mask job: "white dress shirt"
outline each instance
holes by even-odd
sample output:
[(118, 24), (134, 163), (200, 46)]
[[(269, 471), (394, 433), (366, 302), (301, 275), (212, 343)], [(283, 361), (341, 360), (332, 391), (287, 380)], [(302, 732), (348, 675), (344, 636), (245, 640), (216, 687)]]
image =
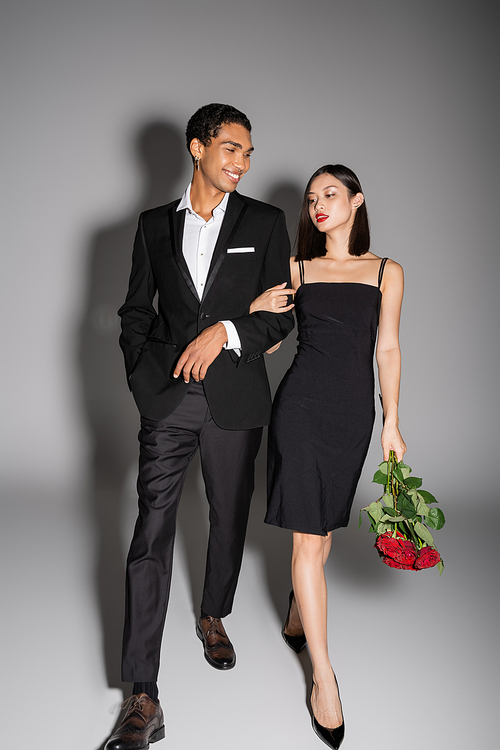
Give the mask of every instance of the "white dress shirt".
[[(209, 220), (206, 221), (193, 210), (190, 198), (191, 183), (189, 183), (176, 210), (186, 210), (183, 236), (182, 251), (199, 298), (202, 298), (213, 254), (227, 206), (229, 193), (225, 193), (221, 202), (215, 207)], [(230, 320), (219, 321), (225, 325), (228, 340), (223, 347), (227, 349), (234, 349), (239, 356), (241, 352), (241, 342), (236, 328)]]

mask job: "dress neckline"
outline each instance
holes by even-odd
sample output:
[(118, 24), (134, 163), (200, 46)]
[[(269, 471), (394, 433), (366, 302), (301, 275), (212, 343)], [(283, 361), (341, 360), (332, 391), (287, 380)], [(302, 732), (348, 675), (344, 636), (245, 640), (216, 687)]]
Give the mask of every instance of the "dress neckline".
[(315, 282), (307, 282), (301, 283), (295, 293), (297, 294), (299, 290), (303, 287), (321, 284), (322, 285), (355, 285), (373, 288), (381, 294), (382, 293), (379, 287), (375, 285), (362, 282), (329, 282), (317, 281)]
[[(315, 284), (354, 284), (364, 286), (371, 286), (378, 289), (381, 293), (381, 286), (384, 272), (387, 261), (389, 260), (387, 256), (381, 259), (379, 267), (378, 282), (377, 287), (374, 285), (368, 284), (364, 282), (323, 282), (325, 281), (309, 282)], [(304, 260), (299, 260), (298, 263), (299, 267), (300, 283), (301, 286), (308, 283), (305, 280), (304, 264)]]

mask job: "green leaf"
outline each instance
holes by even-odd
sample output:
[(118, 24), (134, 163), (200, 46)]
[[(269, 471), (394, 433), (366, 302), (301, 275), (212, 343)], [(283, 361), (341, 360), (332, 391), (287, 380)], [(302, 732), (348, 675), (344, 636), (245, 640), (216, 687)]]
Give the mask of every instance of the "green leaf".
[[(411, 471), (410, 467), (405, 464), (401, 461), (400, 461), (395, 469), (394, 468), (394, 473), (400, 482), (404, 482), (405, 479), (411, 475)], [(399, 478), (401, 475), (402, 479)]]
[(403, 509), (401, 512), (403, 516), (407, 519), (412, 520), (416, 518), (417, 518), (417, 514), (414, 508), (408, 508), (410, 507)]
[(430, 532), (421, 522), (417, 521), (414, 525), (414, 529), (417, 535), (425, 542), (430, 545), (434, 546), (434, 541), (432, 536)]
[(436, 567), (438, 568), (439, 572), (440, 576), (441, 575), (444, 569), (444, 564), (442, 560), (442, 559), (437, 563)]
[(384, 474), (387, 478), (388, 470), (388, 462), (383, 462), (379, 464), (379, 471)]
[(379, 522), (376, 531), (378, 535), (387, 531), (392, 530), (392, 524), (390, 523), (385, 523)]
[(417, 494), (416, 510), (417, 514), (427, 517), (429, 513), (430, 509), (423, 499), (418, 496)]
[(400, 483), (404, 483), (404, 476), (402, 472), (399, 468), (395, 468), (393, 473), (396, 478)]
[(374, 501), (367, 506), (361, 509), (363, 511), (369, 512), (371, 510), (375, 509), (380, 502), (379, 500), (375, 501)]
[(406, 485), (408, 489), (417, 489), (421, 487), (422, 483), (422, 479), (417, 477), (408, 477), (406, 480)]
[(439, 503), (438, 502), (433, 495), (429, 492), (424, 490), (420, 490), (419, 494), (424, 500), (427, 504), (435, 503)]
[(432, 507), (428, 509), (428, 515), (426, 519), (426, 524), (431, 528), (437, 530), (441, 529), (445, 523), (445, 517), (443, 512), (438, 508)]
[(405, 521), (405, 517), (401, 515), (391, 516), (393, 515), (385, 515), (381, 517), (381, 522), (389, 522), (393, 524), (400, 522), (404, 522)]
[(377, 523), (385, 513), (385, 508), (380, 501), (373, 501), (370, 505), (363, 509), (367, 512), (370, 517)]
[(394, 506), (394, 498), (392, 494), (387, 493), (383, 495), (382, 499), (385, 503), (387, 507), (393, 508)]
[(383, 510), (385, 510), (385, 514), (389, 516), (398, 516), (399, 514), (394, 508), (388, 507), (387, 507)]
[(415, 505), (411, 497), (403, 490), (398, 496), (396, 505), (400, 512), (403, 512), (404, 509), (408, 509), (415, 510)]
[(378, 470), (375, 473), (372, 481), (373, 483), (386, 484), (387, 480), (387, 472), (385, 475), (382, 471)]
[(377, 525), (385, 511), (385, 506), (383, 506), (379, 500), (373, 502), (368, 506), (360, 510), (360, 515), (359, 519), (358, 530), (361, 525), (362, 521), (362, 511), (366, 512), (369, 517), (372, 526), (370, 530), (375, 530)]

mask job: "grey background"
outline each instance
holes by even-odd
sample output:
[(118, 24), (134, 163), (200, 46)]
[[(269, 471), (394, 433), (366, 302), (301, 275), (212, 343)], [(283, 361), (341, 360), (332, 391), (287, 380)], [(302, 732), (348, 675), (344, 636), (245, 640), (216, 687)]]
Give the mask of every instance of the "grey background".
[[(448, 523), (436, 536), (447, 570), (416, 575), (387, 569), (378, 562), (366, 529), (357, 532), (357, 510), (378, 496), (370, 478), (380, 460), (379, 420), (356, 499), (351, 526), (337, 533), (328, 567), (331, 654), (340, 683), (347, 725), (346, 748), (491, 747), (496, 735), (495, 707), (498, 699), (497, 468), (498, 378), (498, 104), (497, 9), (486, 2), (265, 2), (118, 0), (78, 2), (3, 0), (0, 29), (2, 128), (2, 524), (2, 735), (5, 746), (97, 750), (113, 726), (122, 697), (119, 669), (124, 558), (134, 520), (137, 415), (124, 381), (115, 311), (125, 296), (132, 240), (139, 210), (178, 197), (189, 179), (189, 161), (182, 142), (186, 120), (199, 105), (212, 101), (230, 102), (250, 115), (256, 151), (240, 191), (284, 207), (292, 232), (302, 189), (313, 170), (326, 162), (343, 162), (360, 174), (371, 218), (374, 252), (399, 260), (406, 271), (406, 290), (402, 323), (403, 368), (400, 427), (409, 447), (407, 461), (441, 501)], [(220, 748), (315, 748), (320, 744), (308, 725), (309, 661), (287, 650), (279, 636), (289, 585), (290, 535), (262, 524), (265, 502), (264, 459), (262, 454), (236, 608), (227, 625), (238, 654), (238, 667), (223, 675), (205, 665), (194, 631), (205, 554), (206, 512), (197, 465), (190, 473), (180, 515), (172, 596), (159, 687), (168, 722), (165, 747), (192, 748), (217, 742)], [(293, 337), (267, 362), (274, 388), (294, 355)]]

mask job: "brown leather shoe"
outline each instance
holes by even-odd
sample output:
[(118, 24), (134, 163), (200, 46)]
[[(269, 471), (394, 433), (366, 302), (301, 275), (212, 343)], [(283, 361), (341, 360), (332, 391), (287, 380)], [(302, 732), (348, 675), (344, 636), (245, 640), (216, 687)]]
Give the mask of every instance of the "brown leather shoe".
[(233, 668), (236, 662), (236, 656), (232, 645), (226, 633), (223, 625), (221, 619), (208, 616), (200, 616), (196, 628), (196, 632), (204, 646), (204, 655), (209, 664), (215, 668), (221, 670), (227, 670)]
[(132, 696), (122, 704), (122, 708), (127, 710), (122, 722), (106, 743), (105, 750), (145, 750), (149, 747), (149, 743), (153, 743), (164, 738), (165, 733), (163, 712), (159, 703), (154, 702), (145, 692), (140, 694)]

